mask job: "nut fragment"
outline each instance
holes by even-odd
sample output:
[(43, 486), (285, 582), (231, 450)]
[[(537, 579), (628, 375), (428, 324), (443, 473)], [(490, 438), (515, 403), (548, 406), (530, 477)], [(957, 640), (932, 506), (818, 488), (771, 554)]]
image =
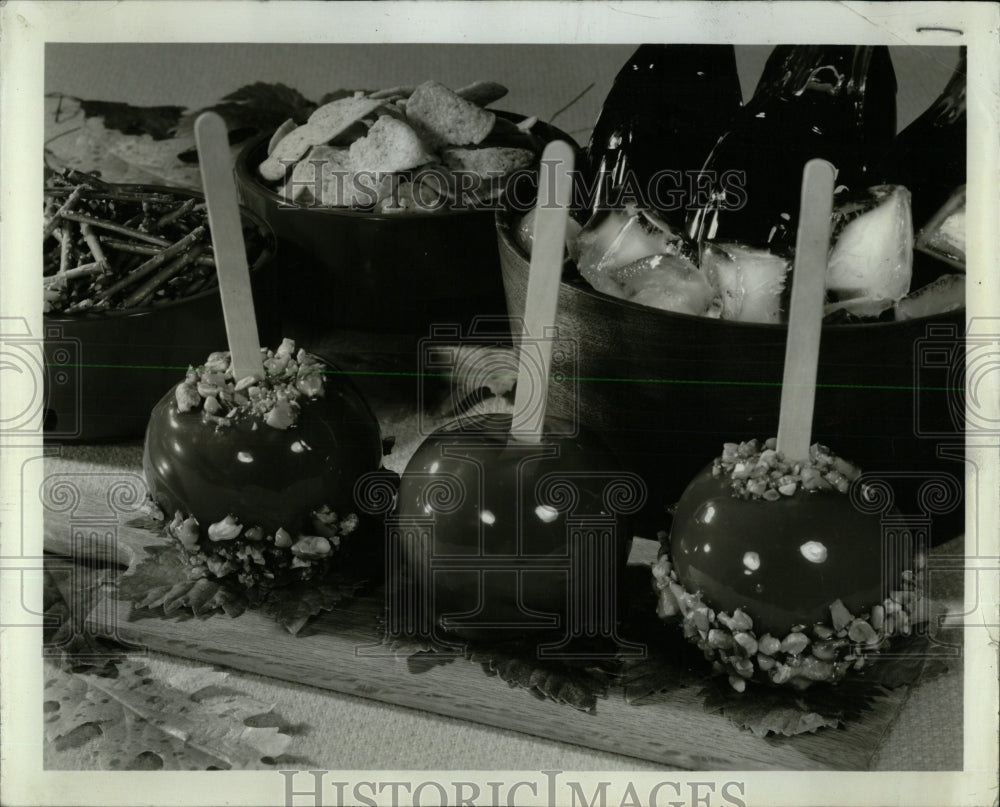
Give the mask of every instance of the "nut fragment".
[(839, 599), (833, 602), (829, 607), (831, 615), (831, 620), (834, 630), (839, 631), (847, 628), (853, 619), (853, 616)]
[(265, 417), (265, 421), (268, 426), (278, 429), (286, 429), (293, 425), (295, 419), (294, 412), (290, 403), (287, 399), (279, 399)]
[(692, 616), (696, 627), (701, 631), (708, 631), (711, 626), (711, 620), (709, 616), (709, 611), (707, 606), (701, 605), (692, 610)]
[(837, 641), (826, 640), (812, 644), (812, 655), (819, 659), (827, 661), (832, 661), (836, 658), (838, 649), (841, 644)]
[(290, 534), (283, 528), (279, 527), (276, 532), (274, 538), (275, 547), (286, 548), (292, 546), (292, 539)]
[(273, 376), (283, 373), (287, 366), (290, 360), (290, 356), (286, 355), (280, 356), (276, 355), (264, 360), (264, 368), (267, 374)]
[(211, 541), (227, 541), (235, 539), (240, 533), (242, 529), (242, 525), (238, 522), (234, 516), (229, 515), (220, 521), (212, 524), (208, 527), (208, 536)]
[(871, 625), (866, 621), (862, 619), (855, 619), (851, 624), (848, 631), (848, 637), (854, 642), (868, 644), (878, 640), (878, 635)]
[(717, 616), (718, 621), (720, 622), (732, 631), (746, 631), (752, 629), (753, 622), (750, 616), (740, 609), (738, 607), (731, 616), (720, 612)]
[(781, 651), (792, 655), (799, 655), (809, 645), (810, 641), (807, 635), (801, 632), (791, 632), (781, 641), (780, 648)]
[(794, 496), (800, 487), (804, 490), (834, 489), (847, 494), (850, 482), (860, 476), (860, 470), (851, 463), (836, 456), (827, 447), (816, 444), (811, 447), (809, 461), (791, 463), (775, 449), (776, 442), (769, 438), (762, 450), (757, 440), (725, 444), (721, 457), (717, 458), (713, 466), (713, 476), (728, 476), (737, 496), (775, 501), (784, 496)]
[(317, 372), (312, 372), (304, 373), (300, 372), (297, 378), (296, 383), (297, 388), (306, 396), (312, 398), (318, 397), (322, 395), (324, 390), (323, 381), (323, 377)]
[(806, 656), (803, 661), (796, 671), (797, 675), (812, 681), (825, 681), (831, 679), (834, 675), (834, 669), (833, 665), (830, 661), (822, 660), (812, 656)]
[(186, 412), (197, 408), (201, 402), (201, 398), (195, 385), (184, 381), (175, 388), (175, 398), (179, 412)]
[(776, 684), (783, 684), (788, 682), (792, 677), (793, 672), (791, 667), (781, 663), (777, 663), (774, 668), (770, 671), (770, 679)]
[(241, 392), (248, 389), (258, 383), (259, 380), (256, 375), (248, 374), (242, 378), (236, 383), (234, 388), (236, 392)]
[(781, 643), (778, 639), (769, 634), (765, 634), (758, 640), (759, 652), (769, 656), (772, 656), (779, 651)]
[(814, 634), (820, 639), (830, 639), (835, 633), (835, 631), (827, 625), (820, 623), (816, 623), (813, 627)]
[(337, 533), (338, 527), (338, 517), (336, 512), (333, 511), (326, 505), (311, 513), (311, 522), (314, 530), (318, 534), (329, 538)]
[(750, 632), (740, 631), (733, 634), (733, 639), (747, 654), (752, 656), (757, 652), (759, 643)]
[(292, 553), (298, 557), (307, 558), (316, 558), (323, 557), (330, 554), (332, 547), (329, 541), (324, 536), (310, 536), (306, 535), (299, 538), (291, 547)]
[(733, 639), (732, 635), (725, 631), (713, 628), (708, 631), (708, 642), (710, 646), (720, 649), (730, 649), (733, 645)]
[(227, 351), (215, 351), (210, 354), (204, 365), (205, 370), (213, 372), (220, 372), (224, 373), (229, 370), (231, 354)]
[(773, 669), (777, 662), (772, 656), (765, 655), (762, 653), (758, 653), (756, 659), (758, 667), (765, 672)]
[(256, 525), (249, 528), (244, 531), (244, 536), (247, 540), (254, 541), (261, 541), (264, 537), (264, 530), (259, 526)]
[(216, 396), (220, 394), (223, 388), (220, 385), (207, 382), (202, 380), (197, 383), (197, 393), (204, 398), (211, 396)]
[(182, 544), (187, 550), (196, 550), (200, 533), (198, 521), (192, 516), (184, 519), (179, 511), (175, 516), (174, 520), (171, 525), (171, 532)]
[(665, 587), (660, 590), (660, 595), (658, 599), (656, 611), (657, 615), (662, 619), (664, 619), (678, 614), (680, 610), (677, 601), (669, 587)]
[(748, 658), (733, 658), (729, 660), (736, 674), (744, 678), (752, 678), (754, 671), (754, 666), (752, 661)]

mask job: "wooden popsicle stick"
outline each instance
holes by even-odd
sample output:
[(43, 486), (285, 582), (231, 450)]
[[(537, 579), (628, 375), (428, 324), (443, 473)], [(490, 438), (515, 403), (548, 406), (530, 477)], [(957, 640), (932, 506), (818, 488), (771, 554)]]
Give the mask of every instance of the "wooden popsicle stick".
[(555, 321), (572, 189), (573, 149), (567, 142), (555, 141), (546, 146), (541, 158), (538, 199), (535, 210), (532, 248), (526, 299), (524, 329), (520, 342), (518, 374), (511, 431), (512, 436), (519, 441), (536, 443), (540, 441), (543, 431), (553, 344), (551, 336)]
[(789, 461), (808, 459), (811, 437), (824, 299), (825, 281), (830, 240), (835, 168), (826, 160), (814, 159), (806, 164), (803, 175), (785, 359), (781, 393), (777, 448)]
[(242, 228), (242, 223), (233, 176), (227, 130), (223, 119), (215, 113), (205, 112), (196, 119), (194, 127), (203, 187), (206, 203), (233, 371), (236, 382), (247, 376), (264, 377), (263, 367)]

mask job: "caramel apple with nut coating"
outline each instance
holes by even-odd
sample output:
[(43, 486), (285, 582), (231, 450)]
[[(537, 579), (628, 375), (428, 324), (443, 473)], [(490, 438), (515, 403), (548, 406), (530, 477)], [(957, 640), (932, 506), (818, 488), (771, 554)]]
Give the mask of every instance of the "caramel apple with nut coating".
[(216, 353), (161, 399), (152, 412), (145, 439), (144, 470), (151, 497), (173, 522), (170, 530), (190, 554), (207, 563), (207, 570), (219, 578), (236, 572), (245, 583), (275, 585), (290, 577), (313, 576), (322, 559), (333, 556), (358, 522), (353, 509), (353, 487), (360, 476), (379, 467), (382, 455), (379, 425), (360, 393), (345, 377), (330, 374), (329, 366), (285, 340), (276, 351), (262, 351), (265, 378), (233, 382), (229, 353)]
[(808, 461), (789, 463), (775, 450), (775, 441), (769, 439), (762, 448), (756, 441), (726, 445), (723, 455), (693, 479), (675, 508), (668, 553), (653, 567), (661, 617), (679, 617), (686, 635), (726, 672), (739, 690), (750, 677), (801, 688), (817, 681), (835, 681), (888, 646), (893, 637), (909, 633), (911, 622), (920, 616), (919, 593), (913, 585), (912, 545), (908, 534), (897, 535), (888, 546), (882, 530), (882, 513), (861, 507), (849, 493), (861, 471), (821, 446), (813, 445)]

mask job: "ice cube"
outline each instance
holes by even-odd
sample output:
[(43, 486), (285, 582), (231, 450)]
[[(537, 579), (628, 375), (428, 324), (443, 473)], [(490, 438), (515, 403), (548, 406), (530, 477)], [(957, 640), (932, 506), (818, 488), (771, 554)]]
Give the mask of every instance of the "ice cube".
[(892, 306), (908, 292), (912, 275), (913, 234), (909, 192), (904, 186), (877, 186), (867, 190), (863, 198), (843, 204), (834, 212), (835, 240), (828, 262), (826, 284), (829, 300), (826, 313), (842, 308), (859, 316), (876, 316)]
[(782, 321), (782, 297), (790, 264), (787, 260), (767, 250), (753, 248), (735, 244), (707, 244), (702, 254), (701, 267), (705, 275), (714, 286), (720, 297), (722, 318), (741, 322), (778, 323)]
[(658, 254), (646, 256), (612, 270), (605, 275), (605, 280), (614, 295), (641, 304), (673, 312), (704, 316), (713, 314), (718, 315), (715, 291), (698, 268), (683, 256)]
[(964, 274), (953, 273), (940, 276), (934, 281), (909, 294), (895, 304), (895, 319), (901, 320), (940, 314), (959, 309), (965, 305), (965, 292), (966, 286)]
[(682, 254), (685, 243), (682, 236), (650, 213), (629, 206), (624, 209), (598, 211), (590, 218), (574, 241), (570, 253), (581, 275), (597, 290), (617, 296), (615, 282), (609, 275), (612, 271), (645, 257), (659, 254), (669, 256)]

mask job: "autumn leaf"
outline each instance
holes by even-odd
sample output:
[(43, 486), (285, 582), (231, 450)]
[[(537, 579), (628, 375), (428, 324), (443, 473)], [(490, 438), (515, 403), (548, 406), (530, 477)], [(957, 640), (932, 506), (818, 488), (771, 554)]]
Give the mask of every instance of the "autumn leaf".
[(415, 674), (423, 673), (440, 666), (451, 663), (457, 659), (466, 657), (466, 644), (456, 641), (449, 643), (443, 642), (431, 637), (422, 636), (417, 634), (396, 634), (386, 631), (380, 638), (381, 644), (387, 653), (397, 659), (405, 660), (409, 671)]
[[(200, 187), (200, 176), (197, 166), (187, 166), (176, 157), (194, 144), (193, 136), (182, 137), (174, 133), (158, 140), (150, 131), (160, 135), (176, 123), (174, 116), (161, 110), (162, 114), (144, 119), (142, 108), (113, 109), (113, 105), (80, 99), (59, 93), (49, 93), (45, 99), (45, 166), (52, 171), (75, 170), (96, 175), (109, 182), (146, 183), (196, 188)], [(127, 134), (111, 124), (138, 133)], [(104, 111), (116, 112), (105, 119)]]
[(230, 132), (243, 131), (263, 132), (275, 129), (286, 120), (291, 119), (301, 125), (317, 106), (296, 90), (281, 83), (256, 82), (242, 87), (223, 97), (218, 103), (186, 115), (178, 128), (183, 134), (193, 129), (193, 122), (201, 112), (211, 111), (221, 115)]
[(876, 680), (870, 680), (864, 676), (851, 674), (835, 684), (818, 683), (800, 692), (788, 687), (750, 683), (742, 694), (733, 690), (724, 677), (717, 677), (701, 691), (706, 711), (721, 713), (737, 724), (759, 736), (774, 734), (789, 736), (814, 731), (826, 727), (834, 728), (861, 715), (887, 694), (887, 690)]
[(755, 687), (742, 693), (726, 692), (728, 682), (714, 683), (703, 690), (705, 711), (720, 712), (742, 728), (750, 730), (754, 734), (761, 737), (773, 734), (788, 736), (814, 732), (823, 727), (837, 727), (842, 722), (838, 715), (824, 715), (809, 709), (802, 700), (795, 698), (794, 693), (777, 687)]
[(948, 671), (949, 648), (945, 645), (937, 644), (926, 635), (920, 634), (904, 639), (894, 639), (891, 648), (888, 652), (874, 658), (873, 662), (863, 669), (862, 674), (869, 682), (891, 688), (915, 683), (932, 679)]
[(292, 635), (298, 633), (310, 618), (324, 611), (333, 610), (346, 599), (353, 598), (367, 581), (353, 578), (346, 575), (331, 573), (321, 580), (302, 581), (271, 590), (261, 604), (261, 610), (288, 630)]
[(163, 614), (180, 616), (187, 612), (196, 617), (205, 617), (221, 611), (232, 617), (238, 617), (249, 608), (256, 608), (294, 634), (298, 633), (312, 617), (322, 612), (332, 610), (348, 599), (355, 597), (367, 581), (362, 577), (340, 572), (332, 572), (322, 579), (302, 581), (256, 593), (253, 601), (237, 583), (203, 577), (191, 579), (182, 551), (173, 544), (143, 546), (143, 557), (125, 574), (119, 578), (115, 597), (129, 602), (137, 609), (144, 611), (161, 610)]
[(470, 647), (467, 653), (469, 660), (480, 664), (487, 674), (497, 676), (511, 687), (523, 688), (538, 698), (568, 705), (581, 711), (592, 713), (596, 712), (597, 699), (608, 697), (611, 677), (608, 671), (593, 663), (574, 663), (570, 661), (543, 661), (534, 657), (534, 650), (499, 647)]
[(206, 578), (191, 579), (181, 550), (173, 543), (143, 546), (143, 558), (118, 579), (115, 596), (119, 599), (128, 601), (139, 609), (161, 609), (166, 614), (173, 614), (182, 609), (189, 610), (195, 616), (206, 616), (221, 610), (233, 617), (239, 616), (249, 605), (244, 594), (234, 587)]
[(275, 726), (260, 726), (260, 716), (270, 714), (273, 707), (225, 688), (227, 675), (205, 667), (167, 681), (156, 680), (143, 662), (130, 660), (120, 665), (120, 675), (113, 679), (87, 675), (69, 675), (47, 664), (43, 707), (46, 739), (54, 752), (76, 747), (89, 752), (88, 766), (117, 770), (144, 770), (251, 769), (265, 767), (283, 754), (292, 738)]
[(79, 103), (85, 116), (89, 118), (101, 118), (106, 128), (134, 136), (149, 135), (155, 140), (165, 140), (174, 137), (184, 108), (179, 106), (158, 106), (140, 107), (125, 103), (79, 99)]
[(760, 736), (775, 734), (790, 736), (829, 727), (836, 727), (858, 717), (894, 688), (911, 685), (941, 674), (947, 670), (944, 650), (924, 636), (915, 636), (908, 639), (894, 641), (891, 654), (876, 657), (860, 670), (854, 670), (836, 684), (816, 684), (800, 692), (784, 687), (750, 684), (743, 693), (736, 693), (723, 678), (716, 679), (702, 690), (706, 711), (721, 713), (742, 727)]
[(636, 704), (652, 699), (656, 696), (685, 686), (689, 686), (700, 680), (699, 675), (692, 672), (692, 662), (690, 650), (681, 644), (665, 642), (649, 649), (645, 657), (626, 657), (621, 659), (621, 673), (619, 682), (623, 689), (626, 702)]
[[(337, 89), (338, 90), (329, 91), (320, 98), (319, 105), (321, 106), (343, 98), (352, 97), (357, 90)], [(361, 90), (361, 92), (371, 92), (366, 90)]]
[(86, 627), (86, 619), (92, 608), (103, 594), (104, 587), (112, 572), (108, 569), (78, 567), (71, 572), (64, 568), (54, 568), (56, 559), (48, 557), (43, 572), (43, 656), (60, 669), (69, 672), (86, 672), (99, 675), (117, 676), (117, 663), (124, 659), (124, 647), (97, 635)]
[(125, 526), (139, 530), (146, 530), (160, 535), (167, 536), (162, 513), (155, 515), (149, 513), (143, 512), (124, 521)]

